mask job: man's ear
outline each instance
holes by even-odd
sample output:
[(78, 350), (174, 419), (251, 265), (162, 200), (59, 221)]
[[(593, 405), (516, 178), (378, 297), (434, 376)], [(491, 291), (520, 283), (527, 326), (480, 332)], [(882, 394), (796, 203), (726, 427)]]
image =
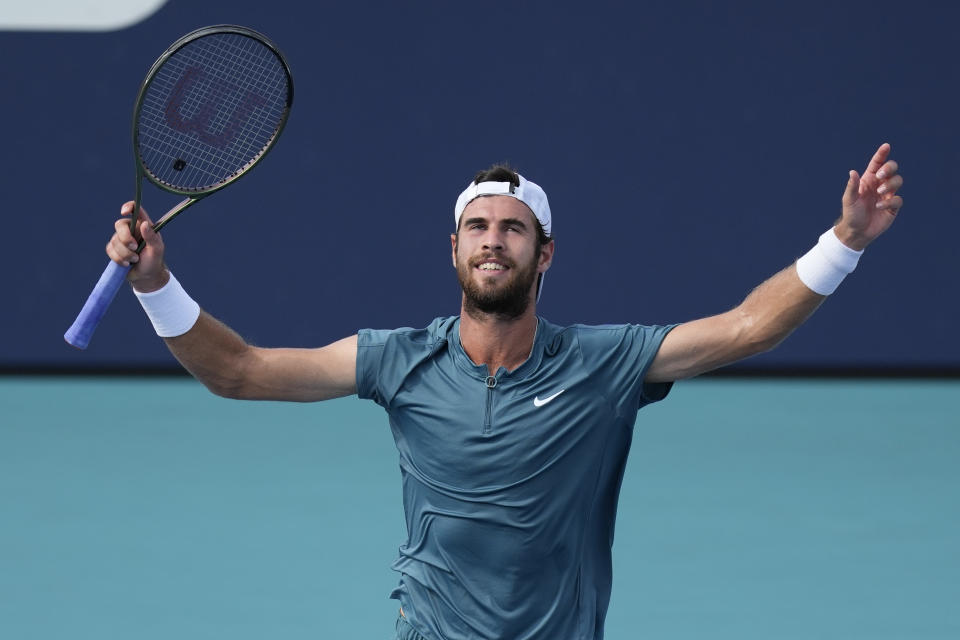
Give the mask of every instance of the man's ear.
[(540, 256), (538, 262), (538, 273), (543, 273), (547, 271), (551, 265), (555, 250), (555, 242), (552, 238), (549, 242), (541, 246), (540, 251)]
[(457, 234), (451, 234), (452, 263), (456, 269), (456, 260), (457, 238)]

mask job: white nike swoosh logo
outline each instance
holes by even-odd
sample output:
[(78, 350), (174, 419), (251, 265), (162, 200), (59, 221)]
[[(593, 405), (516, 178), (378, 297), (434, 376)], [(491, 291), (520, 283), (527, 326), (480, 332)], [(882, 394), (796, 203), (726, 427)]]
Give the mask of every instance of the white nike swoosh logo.
[(560, 391), (541, 400), (539, 397), (535, 397), (533, 402), (536, 407), (540, 407), (550, 402), (565, 391), (565, 389), (561, 389)]

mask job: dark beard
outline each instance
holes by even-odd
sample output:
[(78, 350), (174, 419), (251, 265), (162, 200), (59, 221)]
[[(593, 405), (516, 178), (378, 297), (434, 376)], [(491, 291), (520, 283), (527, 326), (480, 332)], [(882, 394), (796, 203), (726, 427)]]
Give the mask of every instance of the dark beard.
[(530, 291), (538, 275), (536, 268), (539, 256), (535, 255), (531, 263), (520, 269), (511, 261), (506, 265), (515, 272), (506, 286), (496, 289), (482, 288), (470, 277), (476, 265), (486, 261), (490, 256), (468, 260), (464, 266), (458, 261), (457, 271), (459, 280), (464, 296), (464, 312), (474, 317), (478, 315), (494, 315), (501, 319), (513, 319), (523, 315), (529, 306), (531, 298)]

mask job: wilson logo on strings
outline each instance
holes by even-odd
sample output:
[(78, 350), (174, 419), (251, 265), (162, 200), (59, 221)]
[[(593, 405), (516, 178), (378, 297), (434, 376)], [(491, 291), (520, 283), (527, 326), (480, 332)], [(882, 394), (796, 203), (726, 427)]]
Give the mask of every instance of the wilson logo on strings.
[(189, 67), (177, 82), (167, 103), (164, 112), (165, 120), (170, 127), (183, 133), (194, 133), (202, 142), (221, 149), (231, 143), (252, 113), (254, 109), (265, 104), (266, 100), (261, 96), (249, 91), (245, 92), (244, 99), (234, 110), (229, 120), (219, 133), (215, 133), (211, 125), (220, 109), (224, 94), (236, 92), (235, 88), (218, 83), (204, 83), (209, 86), (205, 97), (191, 117), (184, 117), (181, 111), (188, 95), (197, 84), (203, 82), (203, 70), (199, 67)]

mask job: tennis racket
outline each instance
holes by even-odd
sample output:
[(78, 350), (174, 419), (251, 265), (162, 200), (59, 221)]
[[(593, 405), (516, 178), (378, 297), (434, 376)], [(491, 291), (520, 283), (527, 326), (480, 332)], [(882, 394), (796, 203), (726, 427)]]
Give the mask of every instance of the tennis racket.
[[(293, 97), (292, 75), (282, 54), (266, 37), (247, 28), (231, 25), (204, 27), (179, 39), (154, 63), (140, 87), (133, 114), (132, 135), (136, 172), (136, 187), (131, 227), (135, 237), (144, 176), (162, 190), (187, 197), (155, 222), (153, 229), (158, 231), (194, 203), (236, 181), (252, 169), (275, 144), (288, 119)], [(69, 344), (84, 350), (130, 269), (111, 261), (64, 338)], [(145, 246), (141, 239), (138, 252)]]

